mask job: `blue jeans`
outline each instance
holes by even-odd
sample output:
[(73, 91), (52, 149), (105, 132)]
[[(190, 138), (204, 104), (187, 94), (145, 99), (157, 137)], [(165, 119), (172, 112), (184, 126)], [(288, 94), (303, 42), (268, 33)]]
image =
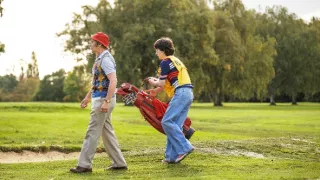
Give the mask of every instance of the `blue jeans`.
[(165, 155), (165, 159), (169, 161), (175, 161), (178, 155), (186, 153), (192, 150), (193, 146), (190, 143), (185, 137), (182, 131), (182, 127), (186, 118), (191, 105), (193, 100), (193, 93), (192, 88), (182, 87), (175, 90), (175, 93), (169, 104), (161, 123), (165, 133), (167, 137), (167, 141)]

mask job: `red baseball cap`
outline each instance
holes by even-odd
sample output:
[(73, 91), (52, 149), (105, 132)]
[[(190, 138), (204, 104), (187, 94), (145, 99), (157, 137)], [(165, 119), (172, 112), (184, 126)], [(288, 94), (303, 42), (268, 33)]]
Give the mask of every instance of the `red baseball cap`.
[(102, 32), (97, 32), (97, 33), (91, 36), (91, 40), (92, 39), (97, 41), (103, 45), (107, 48), (110, 42), (109, 39), (108, 35)]

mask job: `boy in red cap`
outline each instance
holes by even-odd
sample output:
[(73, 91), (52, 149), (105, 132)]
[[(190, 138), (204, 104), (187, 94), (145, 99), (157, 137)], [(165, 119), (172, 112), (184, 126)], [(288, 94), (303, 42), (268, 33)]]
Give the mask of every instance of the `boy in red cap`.
[(127, 169), (127, 165), (119, 146), (111, 122), (111, 113), (115, 107), (116, 101), (115, 93), (117, 84), (116, 69), (116, 64), (114, 59), (108, 50), (109, 38), (106, 34), (99, 32), (91, 36), (91, 41), (90, 45), (92, 52), (96, 54), (96, 59), (92, 69), (93, 80), (92, 81), (92, 89), (87, 94), (81, 103), (81, 108), (86, 108), (91, 96), (92, 100), (92, 104), (89, 123), (87, 132), (83, 143), (77, 167), (69, 169), (71, 172), (76, 173), (92, 172), (92, 162), (99, 140), (100, 136), (102, 136), (105, 149), (112, 162), (111, 166), (106, 169), (111, 170)]

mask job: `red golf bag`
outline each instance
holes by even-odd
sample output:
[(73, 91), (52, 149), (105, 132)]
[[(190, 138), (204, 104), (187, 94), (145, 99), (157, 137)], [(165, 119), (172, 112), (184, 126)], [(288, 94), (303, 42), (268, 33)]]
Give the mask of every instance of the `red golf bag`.
[[(147, 93), (128, 83), (123, 83), (116, 93), (117, 94), (123, 97), (124, 102), (127, 104), (131, 103), (135, 105), (140, 111), (145, 120), (149, 122), (155, 129), (164, 134), (165, 134), (161, 124), (161, 121), (166, 110), (168, 106), (168, 104), (161, 101), (156, 98), (151, 98)], [(190, 139), (193, 134), (196, 131), (191, 127), (191, 121), (189, 117), (187, 117), (184, 123), (183, 128), (183, 132), (186, 138), (186, 139)]]

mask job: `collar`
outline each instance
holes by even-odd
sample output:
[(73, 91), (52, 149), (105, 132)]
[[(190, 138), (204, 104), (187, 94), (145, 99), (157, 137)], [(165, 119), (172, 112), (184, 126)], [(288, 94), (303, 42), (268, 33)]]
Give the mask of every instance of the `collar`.
[(166, 56), (163, 60), (163, 61), (172, 60), (170, 59), (175, 56), (172, 55), (168, 56)]
[(95, 61), (97, 61), (101, 59), (104, 55), (108, 53), (108, 50), (104, 50), (96, 59)]

